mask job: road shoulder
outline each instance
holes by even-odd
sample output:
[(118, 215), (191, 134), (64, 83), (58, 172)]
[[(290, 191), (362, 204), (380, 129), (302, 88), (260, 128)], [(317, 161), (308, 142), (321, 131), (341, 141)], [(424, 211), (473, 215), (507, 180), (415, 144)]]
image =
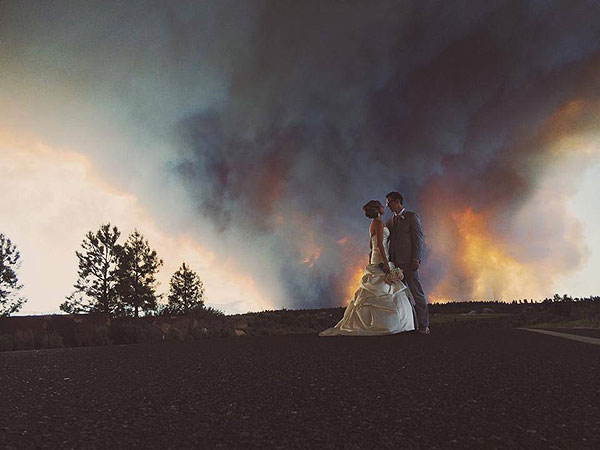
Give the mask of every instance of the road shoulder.
[(597, 338), (586, 336), (548, 330), (531, 328), (517, 328), (520, 330), (528, 331), (547, 335), (586, 343), (591, 344), (600, 345), (600, 338)]

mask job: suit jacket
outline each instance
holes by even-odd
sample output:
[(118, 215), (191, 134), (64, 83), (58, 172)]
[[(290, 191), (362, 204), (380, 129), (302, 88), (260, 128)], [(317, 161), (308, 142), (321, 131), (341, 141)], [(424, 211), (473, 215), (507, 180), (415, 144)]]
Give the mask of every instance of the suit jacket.
[(423, 255), (424, 245), (424, 240), (421, 223), (417, 214), (413, 212), (405, 210), (402, 214), (405, 218), (397, 217), (394, 221), (394, 217), (387, 220), (386, 225), (390, 231), (389, 245), (390, 259), (396, 266), (405, 266), (409, 264), (414, 260), (421, 261)]

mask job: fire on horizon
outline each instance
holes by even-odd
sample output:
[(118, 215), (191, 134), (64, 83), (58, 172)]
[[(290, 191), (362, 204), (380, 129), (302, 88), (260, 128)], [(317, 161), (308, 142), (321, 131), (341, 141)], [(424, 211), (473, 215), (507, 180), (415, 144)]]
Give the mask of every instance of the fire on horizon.
[(185, 259), (205, 282), (208, 304), (232, 312), (288, 307), (305, 308), (347, 304), (356, 288), (368, 256), (368, 223), (359, 206), (394, 189), (404, 193), (407, 207), (422, 216), (428, 252), (420, 270), (430, 301), (540, 299), (558, 292), (579, 296), (598, 294), (600, 284), (595, 274), (600, 267), (600, 211), (595, 201), (595, 178), (600, 170), (600, 5), (588, 2), (469, 2), (461, 9), (452, 2), (308, 2), (260, 1), (216, 1), (186, 5), (126, 4), (106, 2), (96, 9), (61, 1), (48, 4), (1, 3), (0, 18), (0, 229), (22, 250), (21, 278), (29, 301), (21, 313), (54, 313), (76, 280), (76, 252), (85, 233), (109, 221), (127, 234), (138, 227), (165, 261), (160, 278), (164, 290), (173, 271)]

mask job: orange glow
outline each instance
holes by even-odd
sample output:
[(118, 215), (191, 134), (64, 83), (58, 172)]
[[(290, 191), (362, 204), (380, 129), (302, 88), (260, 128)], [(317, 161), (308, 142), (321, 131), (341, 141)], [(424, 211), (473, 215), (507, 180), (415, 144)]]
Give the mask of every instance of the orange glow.
[(78, 152), (53, 148), (34, 139), (12, 134), (0, 129), (0, 189), (4, 194), (0, 199), (0, 208), (7, 212), (1, 219), (1, 230), (17, 243), (23, 259), (20, 278), (24, 285), (23, 293), (29, 299), (23, 309), (23, 313), (39, 313), (58, 312), (58, 306), (71, 291), (77, 274), (77, 262), (75, 251), (79, 249), (85, 233), (109, 221), (122, 231), (122, 241), (132, 229), (138, 228), (165, 262), (158, 274), (159, 292), (168, 290), (171, 275), (184, 260), (199, 274), (206, 290), (207, 304), (231, 312), (245, 312), (249, 310), (274, 309), (272, 292), (265, 292), (253, 278), (251, 268), (245, 268), (242, 261), (216, 253), (191, 235), (170, 233), (159, 226), (146, 208), (131, 193), (121, 190), (105, 181), (94, 166), (92, 159)]
[(571, 136), (574, 128), (574, 123), (580, 121), (582, 116), (590, 105), (583, 101), (579, 100), (573, 100), (568, 102), (554, 112), (548, 119), (541, 130), (541, 135), (549, 142), (554, 143), (566, 136)]
[(452, 301), (456, 301), (453, 299), (444, 297), (440, 292), (436, 292), (439, 290), (436, 287), (436, 291), (429, 293), (427, 297), (428, 297), (428, 303), (432, 303), (441, 304), (448, 303)]
[[(519, 298), (525, 293), (538, 293), (543, 282), (543, 270), (539, 267), (519, 262), (511, 253), (512, 248), (498, 236), (494, 236), (489, 229), (488, 220), (485, 213), (475, 213), (472, 208), (468, 207), (460, 211), (450, 214), (450, 225), (454, 228), (456, 249), (452, 264), (452, 272), (454, 276), (449, 276), (442, 280), (429, 295), (430, 301), (442, 303), (449, 301), (474, 300), (508, 300), (512, 298)], [(460, 298), (464, 294), (468, 298)], [(460, 280), (467, 280), (463, 284)]]
[(353, 300), (355, 292), (358, 289), (365, 270), (365, 265), (363, 260), (362, 264), (357, 263), (348, 270), (349, 277), (347, 279), (344, 290), (344, 305), (349, 304)]
[(343, 246), (347, 244), (349, 240), (349, 236), (344, 236), (343, 238), (337, 241), (338, 244)]
[[(561, 107), (547, 120), (540, 132), (541, 139), (545, 142), (551, 158), (571, 159), (575, 156), (582, 156), (585, 164), (587, 157), (593, 158), (598, 155), (598, 141), (590, 136), (597, 136), (597, 120), (600, 107), (597, 103), (580, 100), (572, 100)], [(579, 130), (575, 134), (573, 130)], [(577, 162), (582, 161), (577, 158)]]
[[(600, 155), (600, 138), (597, 131), (599, 103), (581, 98), (575, 98), (559, 106), (540, 127), (535, 136), (530, 140), (516, 144), (510, 151), (519, 156), (518, 176), (511, 170), (507, 175), (514, 178), (503, 178), (496, 182), (507, 188), (505, 196), (498, 196), (482, 206), (483, 197), (478, 199), (479, 210), (473, 209), (471, 196), (478, 198), (478, 194), (471, 191), (460, 160), (449, 158), (444, 172), (429, 181), (421, 195), (425, 219), (425, 230), (429, 251), (429, 259), (422, 269), (424, 273), (431, 266), (443, 269), (436, 276), (436, 285), (427, 295), (431, 302), (494, 300), (506, 301), (525, 298), (542, 298), (553, 295), (560, 286), (557, 281), (578, 270), (585, 261), (588, 253), (580, 224), (571, 212), (569, 201), (577, 190), (581, 175), (590, 167), (596, 164)], [(524, 194), (523, 202), (508, 208), (512, 198)], [(504, 226), (497, 226), (499, 218)], [(538, 171), (544, 166), (543, 175)]]
[(359, 254), (353, 244), (356, 243), (347, 235), (336, 242), (343, 248), (345, 255), (344, 260), (348, 262), (346, 271), (344, 272), (350, 275), (346, 277), (343, 276), (342, 291), (344, 305), (348, 304), (353, 300), (355, 292), (358, 288), (364, 273), (367, 256)]
[(296, 245), (296, 249), (298, 257), (298, 261), (302, 264), (310, 268), (314, 267), (323, 254), (324, 248), (324, 243), (315, 229), (311, 226), (310, 219), (301, 215), (297, 210), (290, 213), (290, 219), (286, 231), (293, 233), (293, 241)]
[(315, 263), (319, 258), (322, 252), (322, 248), (321, 247), (317, 247), (316, 249), (310, 250), (303, 260), (302, 263), (308, 266), (309, 267), (313, 267)]

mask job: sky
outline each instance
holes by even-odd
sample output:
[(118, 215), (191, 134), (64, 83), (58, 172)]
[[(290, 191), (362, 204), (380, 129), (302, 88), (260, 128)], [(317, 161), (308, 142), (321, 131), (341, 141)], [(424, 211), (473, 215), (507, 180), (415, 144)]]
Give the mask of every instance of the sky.
[(86, 232), (109, 222), (126, 235), (138, 228), (166, 263), (159, 273), (159, 292), (166, 292), (171, 275), (185, 260), (206, 284), (206, 303), (230, 313), (279, 308), (315, 308), (347, 304), (368, 256), (368, 223), (360, 206), (395, 189), (405, 194), (405, 206), (421, 216), (428, 248), (420, 272), (430, 301), (541, 299), (554, 293), (587, 296), (600, 293), (600, 211), (596, 202), (600, 160), (600, 4), (590, 1), (325, 1), (218, 1), (52, 2), (0, 1), (0, 228), (21, 250), (20, 278), (27, 301), (21, 314), (55, 313), (76, 282), (77, 251)]

